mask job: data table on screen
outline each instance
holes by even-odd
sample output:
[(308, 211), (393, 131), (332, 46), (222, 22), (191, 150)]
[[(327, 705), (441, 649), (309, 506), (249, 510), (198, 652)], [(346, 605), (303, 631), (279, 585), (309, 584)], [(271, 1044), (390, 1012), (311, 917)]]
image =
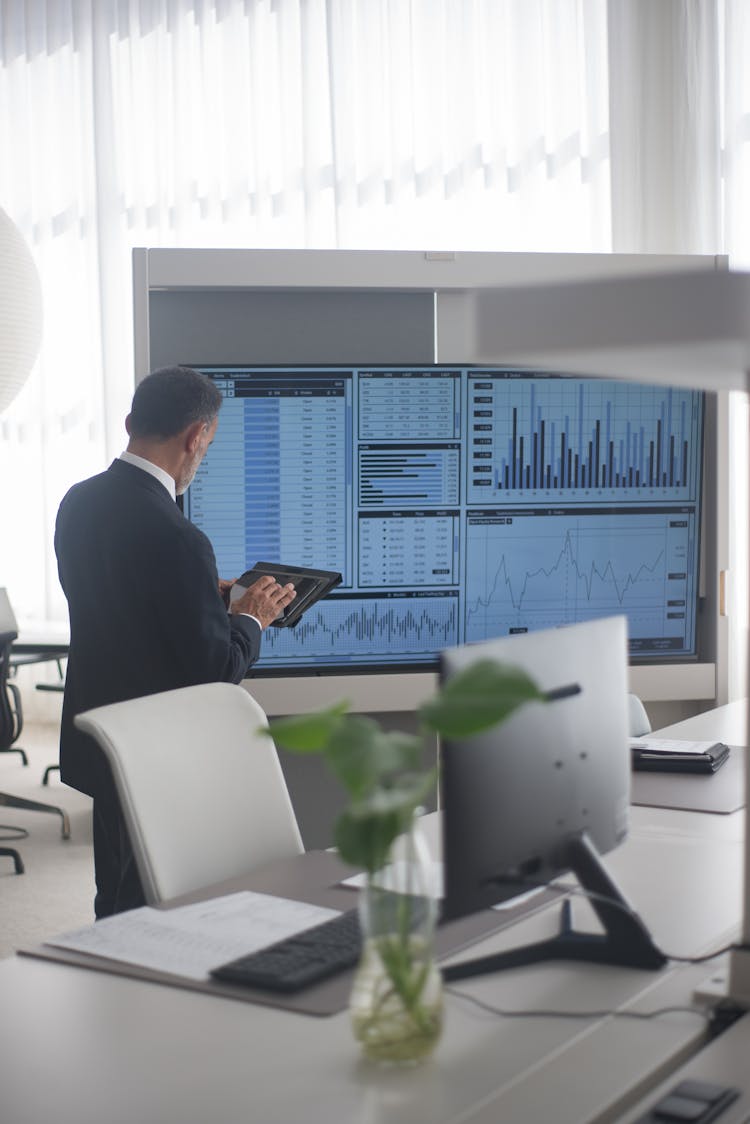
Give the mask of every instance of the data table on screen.
[(358, 438), (362, 441), (388, 440), (414, 442), (458, 439), (461, 431), (460, 405), (461, 375), (459, 371), (429, 370), (391, 370), (380, 372), (364, 370), (358, 372), (359, 405), (358, 412)]
[(456, 585), (459, 577), (459, 510), (427, 512), (359, 512), (358, 531), (359, 584), (363, 587), (415, 587)]
[(221, 572), (237, 576), (257, 561), (281, 561), (322, 569), (350, 572), (351, 528), (346, 512), (351, 476), (346, 437), (351, 418), (344, 384), (339, 375), (286, 383), (282, 392), (276, 379), (260, 373), (255, 379), (216, 379), (224, 398), (220, 427), (189, 491), (187, 513), (212, 540)]

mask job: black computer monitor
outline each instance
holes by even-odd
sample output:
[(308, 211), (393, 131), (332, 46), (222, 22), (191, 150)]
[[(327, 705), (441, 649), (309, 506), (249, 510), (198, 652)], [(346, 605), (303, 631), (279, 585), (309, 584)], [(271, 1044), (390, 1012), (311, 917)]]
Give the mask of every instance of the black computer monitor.
[(441, 746), (441, 771), (446, 919), (456, 918), (492, 905), (573, 870), (605, 928), (603, 934), (579, 934), (570, 929), (570, 912), (566, 904), (560, 935), (550, 941), (445, 969), (451, 979), (548, 958), (584, 959), (652, 968), (661, 967), (664, 958), (600, 861), (600, 856), (616, 847), (627, 836), (630, 792), (627, 680), (627, 618), (620, 616), (445, 650), (441, 655), (441, 677), (445, 680), (477, 660), (489, 658), (525, 668), (548, 695), (548, 702), (524, 704), (506, 721), (482, 735), (447, 741)]

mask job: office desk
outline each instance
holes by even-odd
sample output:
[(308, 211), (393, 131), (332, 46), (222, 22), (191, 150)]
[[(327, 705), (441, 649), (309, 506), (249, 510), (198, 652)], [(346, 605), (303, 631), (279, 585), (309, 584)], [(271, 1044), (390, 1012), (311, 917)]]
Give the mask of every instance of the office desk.
[[(0, 962), (0, 1116), (10, 1124), (102, 1124), (208, 1124), (292, 1124), (325, 1121), (350, 1124), (534, 1124), (618, 1120), (644, 1091), (702, 1045), (705, 1025), (694, 1014), (678, 1013), (639, 1022), (600, 1015), (577, 1020), (554, 1017), (506, 1018), (480, 1010), (454, 993), (461, 991), (506, 1009), (604, 1011), (619, 1007), (643, 1011), (690, 1002), (693, 990), (711, 974), (712, 965), (675, 965), (656, 973), (589, 965), (551, 963), (455, 984), (447, 997), (445, 1033), (431, 1062), (410, 1071), (382, 1070), (360, 1061), (345, 1014), (317, 1018), (19, 956)], [(700, 953), (736, 937), (740, 917), (743, 818), (634, 807), (630, 839), (605, 861), (666, 952), (678, 954)], [(558, 920), (553, 906), (484, 941), (462, 955), (473, 955), (550, 935)], [(575, 906), (577, 925), (584, 926), (590, 908), (580, 900)]]
[(742, 699), (673, 724), (658, 731), (658, 736), (702, 740), (717, 740), (732, 745), (748, 745), (747, 732), (748, 700)]
[(63, 637), (56, 637), (45, 634), (35, 638), (28, 634), (21, 634), (11, 647), (10, 666), (14, 669), (36, 663), (55, 662), (57, 665), (60, 683), (52, 685), (46, 684), (37, 684), (38, 689), (51, 690), (62, 690), (64, 685), (64, 674), (62, 661), (67, 658), (69, 651), (69, 641)]
[[(69, 650), (68, 629), (32, 633), (24, 631), (11, 646), (10, 665), (13, 670), (32, 664), (51, 662), (56, 662), (59, 680), (53, 683), (35, 683), (36, 689), (40, 691), (63, 693), (65, 674), (62, 661), (68, 658)], [(56, 765), (48, 767), (45, 771), (43, 783), (47, 783), (50, 770), (60, 768)]]
[(42, 662), (50, 660), (61, 660), (68, 655), (70, 642), (68, 625), (50, 625), (45, 627), (33, 626), (20, 628), (19, 634), (12, 646), (12, 654), (18, 658), (18, 663)]

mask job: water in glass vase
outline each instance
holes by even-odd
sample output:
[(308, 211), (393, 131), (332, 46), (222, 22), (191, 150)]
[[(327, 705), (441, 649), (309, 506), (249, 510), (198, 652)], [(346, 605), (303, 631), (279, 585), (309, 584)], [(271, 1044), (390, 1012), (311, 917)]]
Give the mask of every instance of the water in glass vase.
[(366, 1056), (377, 1061), (394, 1064), (416, 1064), (432, 1052), (441, 1034), (443, 1014), (442, 977), (435, 964), (433, 942), (437, 905), (430, 888), (431, 865), (425, 844), (418, 832), (413, 830), (398, 841), (393, 860), (384, 870), (368, 877), (360, 899), (360, 919), (363, 936), (362, 959), (355, 975), (350, 1002), (350, 1011), (354, 1033)]

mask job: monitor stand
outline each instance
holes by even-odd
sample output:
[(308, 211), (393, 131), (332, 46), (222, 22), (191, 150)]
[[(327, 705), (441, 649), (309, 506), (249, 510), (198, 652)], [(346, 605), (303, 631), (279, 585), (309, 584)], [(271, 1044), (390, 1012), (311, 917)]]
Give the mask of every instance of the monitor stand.
[(661, 968), (668, 960), (654, 943), (648, 931), (604, 867), (594, 846), (585, 833), (567, 843), (561, 864), (575, 874), (604, 928), (604, 934), (579, 933), (572, 928), (570, 899), (566, 899), (562, 905), (560, 933), (547, 940), (441, 968), (444, 981), (453, 981), (552, 959), (576, 960), (654, 970)]

